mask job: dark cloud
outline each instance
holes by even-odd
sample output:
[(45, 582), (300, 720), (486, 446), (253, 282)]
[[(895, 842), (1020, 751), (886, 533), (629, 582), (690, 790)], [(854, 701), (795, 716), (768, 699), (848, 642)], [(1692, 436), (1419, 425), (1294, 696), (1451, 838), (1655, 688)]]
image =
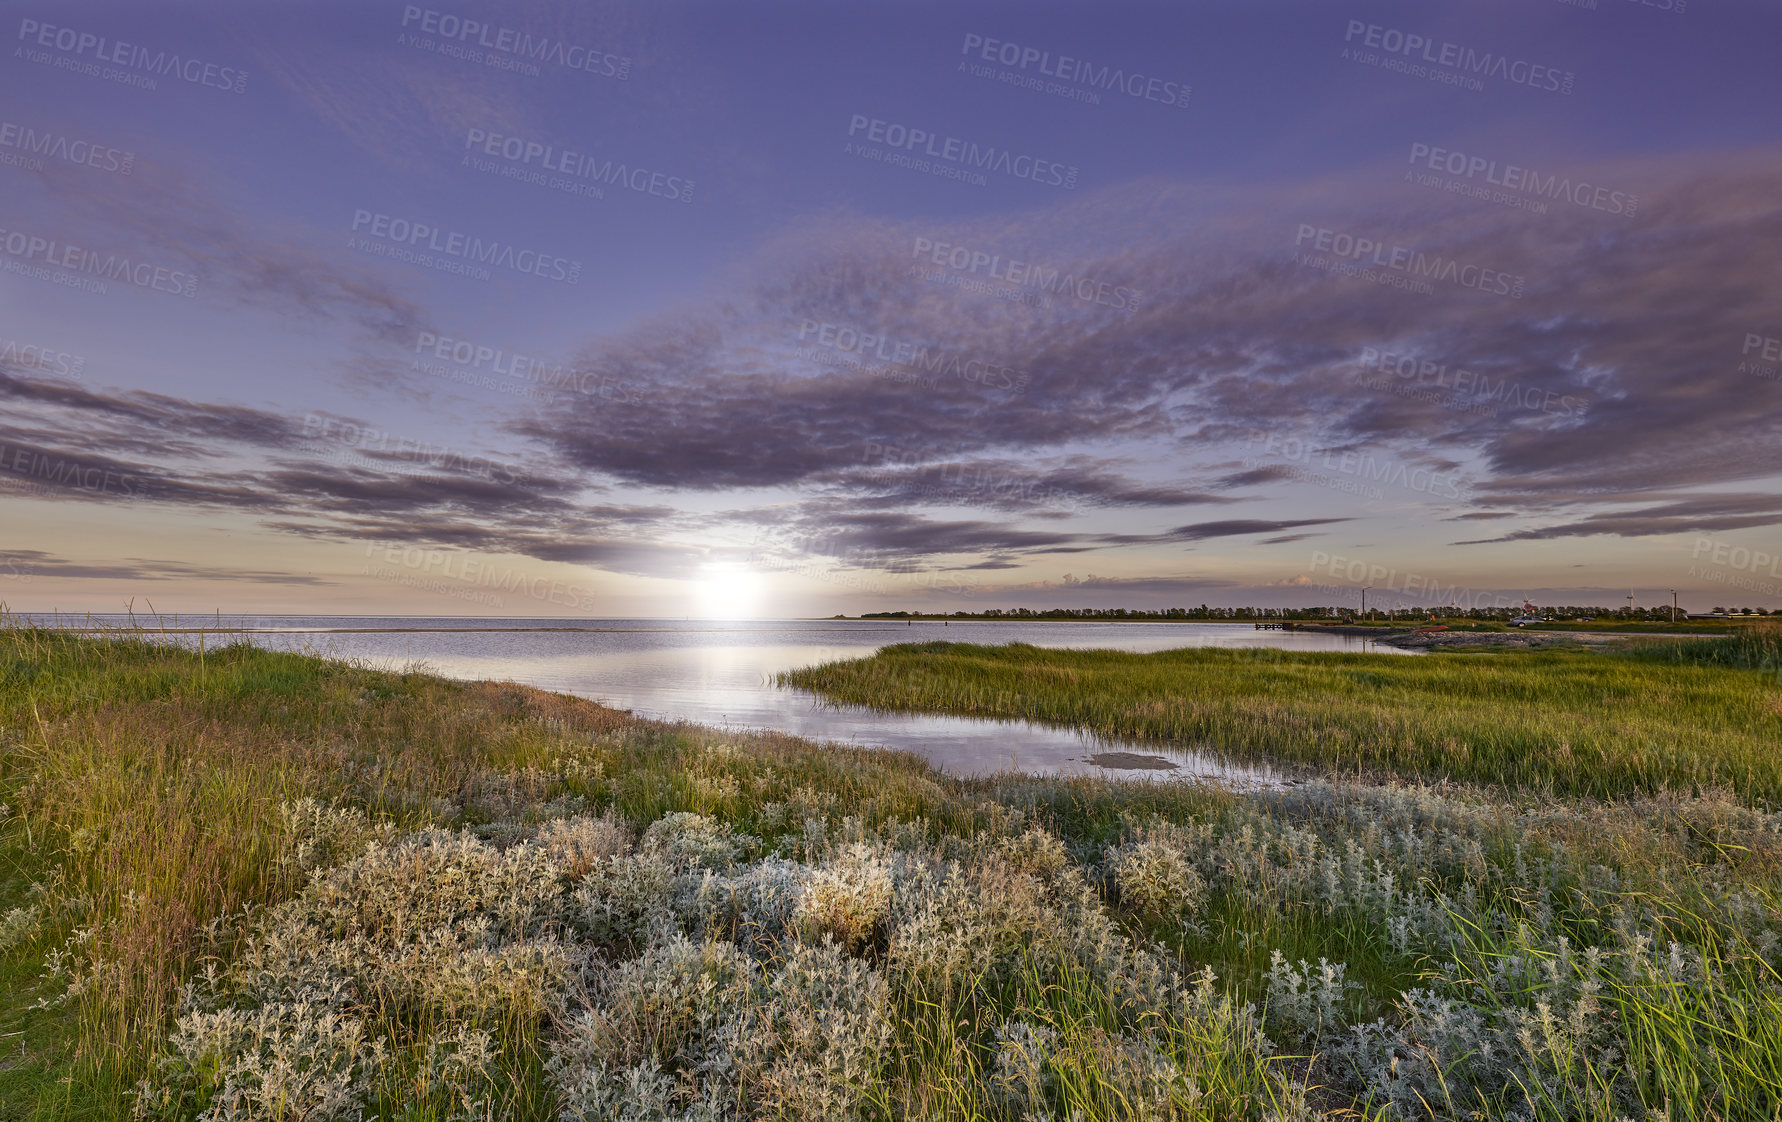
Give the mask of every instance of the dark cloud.
[(207, 403), (136, 391), (108, 391), (0, 371), (0, 396), (10, 407), (0, 418), (0, 492), (94, 501), (134, 501), (205, 510), (236, 510), (259, 516), (268, 529), (326, 540), (419, 542), (659, 575), (689, 572), (699, 564), (700, 550), (655, 544), (651, 539), (685, 520), (678, 510), (668, 505), (588, 501), (591, 484), (568, 467), (542, 471), (468, 450), (403, 439), (355, 418), (312, 414), (301, 419), (245, 406)]
[(1293, 477), (1295, 470), (1284, 465), (1275, 465), (1256, 468), (1220, 477), (1217, 481), (1218, 485), (1228, 487), (1243, 487), (1272, 482)]
[(812, 484), (850, 496), (857, 505), (878, 508), (902, 508), (923, 505), (968, 505), (1037, 514), (1061, 514), (1056, 508), (1164, 507), (1233, 502), (1233, 498), (1190, 487), (1146, 482), (1130, 475), (1124, 461), (1099, 459), (1081, 454), (1062, 457), (942, 459), (911, 466), (896, 461), (812, 476)]
[(1270, 533), (1306, 526), (1321, 525), (1349, 521), (1346, 517), (1279, 521), (1247, 519), (1220, 520), (1188, 524), (1161, 533), (1149, 535), (1104, 535), (1101, 540), (1121, 544), (1138, 544), (1199, 541), (1218, 538)]
[(876, 565), (935, 556), (998, 553), (1028, 555), (1054, 552), (1083, 543), (1083, 534), (1019, 529), (1003, 523), (977, 520), (940, 521), (902, 512), (854, 513), (836, 512), (825, 515), (812, 515), (802, 524), (803, 536), (795, 539), (807, 553), (869, 562)]
[(1677, 495), (1673, 501), (1630, 511), (1596, 513), (1578, 521), (1517, 531), (1498, 538), (1463, 541), (1458, 544), (1536, 540), (1605, 534), (1626, 537), (1640, 537), (1708, 530), (1731, 530), (1772, 525), (1782, 521), (1782, 495), (1768, 493)]
[(190, 564), (186, 562), (127, 557), (113, 563), (99, 564), (80, 563), (38, 550), (14, 550), (0, 554), (0, 559), (11, 561), (33, 577), (168, 581), (199, 579), (287, 585), (326, 586), (334, 582), (310, 576), (279, 571), (249, 570)]
[[(1480, 500), (1524, 510), (1595, 505), (1607, 491), (1753, 479), (1770, 472), (1782, 408), (1775, 386), (1736, 370), (1744, 334), (1774, 319), (1773, 262), (1782, 256), (1782, 203), (1770, 188), (1782, 173), (1778, 152), (1700, 153), (1576, 171), (1645, 187), (1636, 219), (1581, 210), (1547, 218), (1401, 186), (1387, 169), (1371, 166), (1323, 182), (1242, 191), (1140, 182), (1028, 215), (958, 224), (812, 223), (771, 245), (727, 300), (589, 347), (579, 361), (616, 378), (656, 388), (649, 401), (615, 408), (544, 407), (514, 424), (579, 467), (625, 482), (690, 489), (822, 485), (887, 509), (936, 499), (921, 472), (950, 465), (999, 471), (1085, 447), (1167, 449), (1176, 462), (1268, 434), (1296, 437), (1308, 448), (1359, 451), (1441, 471), (1478, 471)], [(1117, 310), (1055, 296), (1049, 308), (976, 297), (910, 275), (914, 236), (1006, 251), (1141, 290), (1139, 308)], [(1521, 279), (1520, 300), (1438, 278), (1427, 296), (1351, 279), (1294, 260), (1302, 227), (1332, 229)], [(1076, 480), (1035, 465), (1018, 473), (1076, 503), (1141, 506), (1214, 501), (1202, 488)], [(1294, 478), (1293, 463), (1228, 470), (1210, 488), (1257, 487)], [(982, 362), (1020, 375), (1019, 389), (966, 379), (955, 362)], [(1016, 489), (982, 494), (983, 505), (1004, 510), (1045, 510)], [(874, 450), (901, 457), (903, 475), (870, 471)], [(1379, 361), (1382, 354), (1413, 356), (1412, 379)]]
[(67, 447), (178, 457), (208, 457), (217, 453), (219, 442), (245, 443), (264, 448), (293, 447), (301, 438), (301, 426), (287, 415), (239, 406), (198, 403), (147, 391), (98, 392), (79, 384), (49, 378), (20, 376), (0, 368), (0, 402), (6, 402), (7, 419), (16, 434), (24, 435), (23, 417), (27, 414), (59, 427), (51, 434)]

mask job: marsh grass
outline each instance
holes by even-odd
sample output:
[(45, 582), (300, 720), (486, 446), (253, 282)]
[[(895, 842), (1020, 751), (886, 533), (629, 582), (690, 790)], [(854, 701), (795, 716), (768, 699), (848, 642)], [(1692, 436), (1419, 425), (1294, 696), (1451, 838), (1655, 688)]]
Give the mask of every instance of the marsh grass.
[(1782, 624), (1765, 623), (1743, 625), (1733, 634), (1718, 638), (1662, 641), (1649, 640), (1631, 648), (1627, 653), (1633, 657), (1655, 662), (1692, 666), (1737, 668), (1754, 670), (1772, 675), (1782, 674)]
[[(915, 757), (636, 720), (587, 702), (511, 685), (457, 683), (233, 645), (193, 652), (131, 634), (95, 639), (18, 628), (0, 631), (0, 981), (0, 1116), (38, 1118), (730, 1119), (747, 1117), (1197, 1119), (1310, 1117), (1771, 1118), (1781, 1106), (1782, 822), (1734, 784), (1580, 802), (1544, 777), (1531, 789), (1320, 782), (1246, 796), (1189, 784), (941, 776)], [(1651, 652), (1621, 662), (1717, 699), (1750, 690), (1750, 665)], [(1380, 661), (1335, 657), (1332, 673), (1383, 673)], [(1316, 662), (1286, 658), (1278, 672), (1317, 682)]]
[(791, 671), (780, 679), (840, 704), (1030, 720), (1085, 728), (1104, 735), (1178, 744), (1234, 757), (1293, 761), (1329, 771), (1488, 783), (1599, 798), (1726, 787), (1766, 804), (1782, 803), (1782, 656), (1777, 649), (1782, 630), (1771, 624), (1719, 639), (1643, 641), (1624, 651), (1514, 651), (1417, 657), (1197, 648), (1143, 654), (1101, 650), (1044, 650), (1021, 644), (993, 647), (933, 642), (886, 647), (870, 657)]

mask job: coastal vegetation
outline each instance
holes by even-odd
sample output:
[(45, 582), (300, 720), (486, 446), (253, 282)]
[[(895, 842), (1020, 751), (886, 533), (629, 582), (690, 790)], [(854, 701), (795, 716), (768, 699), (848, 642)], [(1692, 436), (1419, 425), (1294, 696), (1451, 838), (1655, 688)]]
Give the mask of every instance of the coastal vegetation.
[[(1247, 697), (1282, 719), (1284, 743), (1320, 720), (1333, 747), (1361, 744), (1291, 787), (1236, 792), (1192, 783), (942, 775), (914, 756), (642, 720), (591, 703), (512, 684), (468, 683), (232, 645), (205, 650), (135, 637), (86, 638), (19, 627), (0, 632), (0, 1118), (39, 1119), (1267, 1119), (1340, 1118), (1771, 1119), (1782, 1106), (1782, 821), (1757, 740), (1774, 741), (1779, 697), (1772, 636), (1655, 645), (1622, 653), (1527, 652), (1420, 656), (1157, 657), (1153, 670), (1075, 652), (921, 645), (810, 673), (864, 692), (895, 680), (925, 707), (984, 712), (1008, 672), (1038, 697), (1108, 694), (1107, 722), (1148, 719), (1139, 683)], [(1471, 776), (1443, 772), (1420, 747), (1399, 759), (1313, 703), (1324, 690), (1384, 721), (1433, 703), (1484, 718), (1492, 702), (1446, 675), (1488, 675), (1512, 732)], [(1550, 751), (1556, 729), (1600, 768), (1507, 763), (1515, 743)], [(1613, 751), (1614, 711), (1650, 749)], [(1540, 706), (1564, 708), (1545, 725), (1512, 719)], [(1456, 750), (1486, 752), (1453, 721)], [(1712, 736), (1684, 737), (1687, 720), (1711, 721)]]
[(1767, 804), (1782, 801), (1782, 690), (1782, 628), (1771, 626), (1721, 638), (1658, 640), (1612, 652), (1552, 650), (1409, 656), (1198, 647), (1151, 653), (925, 642), (884, 647), (871, 657), (801, 669), (781, 678), (839, 704), (1068, 724), (1102, 735), (1181, 745), (1236, 757), (1288, 761), (1340, 773), (1489, 783), (1577, 796), (1613, 797), (1727, 787)]
[[(1239, 606), (1212, 607), (1203, 604), (1198, 607), (1155, 608), (1018, 608), (944, 612), (899, 610), (863, 613), (860, 620), (967, 620), (1017, 622), (1091, 621), (1098, 622), (1266, 622), (1299, 621), (1309, 625), (1328, 624), (1398, 626), (1438, 623), (1454, 626), (1509, 620), (1525, 613), (1521, 607), (1376, 607), (1365, 614), (1345, 605), (1298, 608)], [(1743, 608), (1728, 614), (1718, 607), (1714, 618), (1674, 614), (1668, 605), (1661, 608), (1608, 608), (1597, 606), (1555, 605), (1535, 609), (1546, 621), (1542, 626), (1590, 629), (1599, 628), (1730, 632), (1742, 626), (1766, 623), (1770, 614), (1766, 608)]]

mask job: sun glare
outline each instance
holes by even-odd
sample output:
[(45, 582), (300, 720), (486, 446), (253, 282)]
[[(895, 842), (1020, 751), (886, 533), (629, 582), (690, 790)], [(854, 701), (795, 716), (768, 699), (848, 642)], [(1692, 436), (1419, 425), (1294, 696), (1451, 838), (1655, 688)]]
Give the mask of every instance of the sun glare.
[(708, 564), (703, 569), (696, 588), (696, 612), (703, 618), (732, 619), (753, 618), (758, 616), (764, 590), (764, 580), (761, 574), (743, 565), (725, 562)]

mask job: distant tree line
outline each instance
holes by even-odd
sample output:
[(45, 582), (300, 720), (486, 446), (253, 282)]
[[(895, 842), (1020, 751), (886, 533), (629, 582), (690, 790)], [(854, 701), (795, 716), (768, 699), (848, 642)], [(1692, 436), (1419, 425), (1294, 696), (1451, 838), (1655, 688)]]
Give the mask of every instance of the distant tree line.
[[(1111, 608), (989, 609), (977, 612), (923, 612), (901, 611), (863, 613), (860, 619), (1057, 620), (1244, 620), (1326, 620), (1354, 618), (1360, 614), (1354, 607), (1322, 606), (1303, 608), (1256, 607), (1211, 607), (1204, 604), (1196, 608), (1137, 609)], [(1668, 604), (1661, 607), (1618, 607), (1555, 605), (1538, 607), (1537, 614), (1557, 620), (1576, 619), (1669, 622), (1672, 608)], [(1414, 619), (1431, 618), (1503, 621), (1523, 613), (1522, 607), (1400, 607), (1371, 608), (1366, 616), (1381, 619)], [(1737, 608), (1730, 610), (1716, 606), (1715, 614), (1769, 616), (1767, 608)]]

